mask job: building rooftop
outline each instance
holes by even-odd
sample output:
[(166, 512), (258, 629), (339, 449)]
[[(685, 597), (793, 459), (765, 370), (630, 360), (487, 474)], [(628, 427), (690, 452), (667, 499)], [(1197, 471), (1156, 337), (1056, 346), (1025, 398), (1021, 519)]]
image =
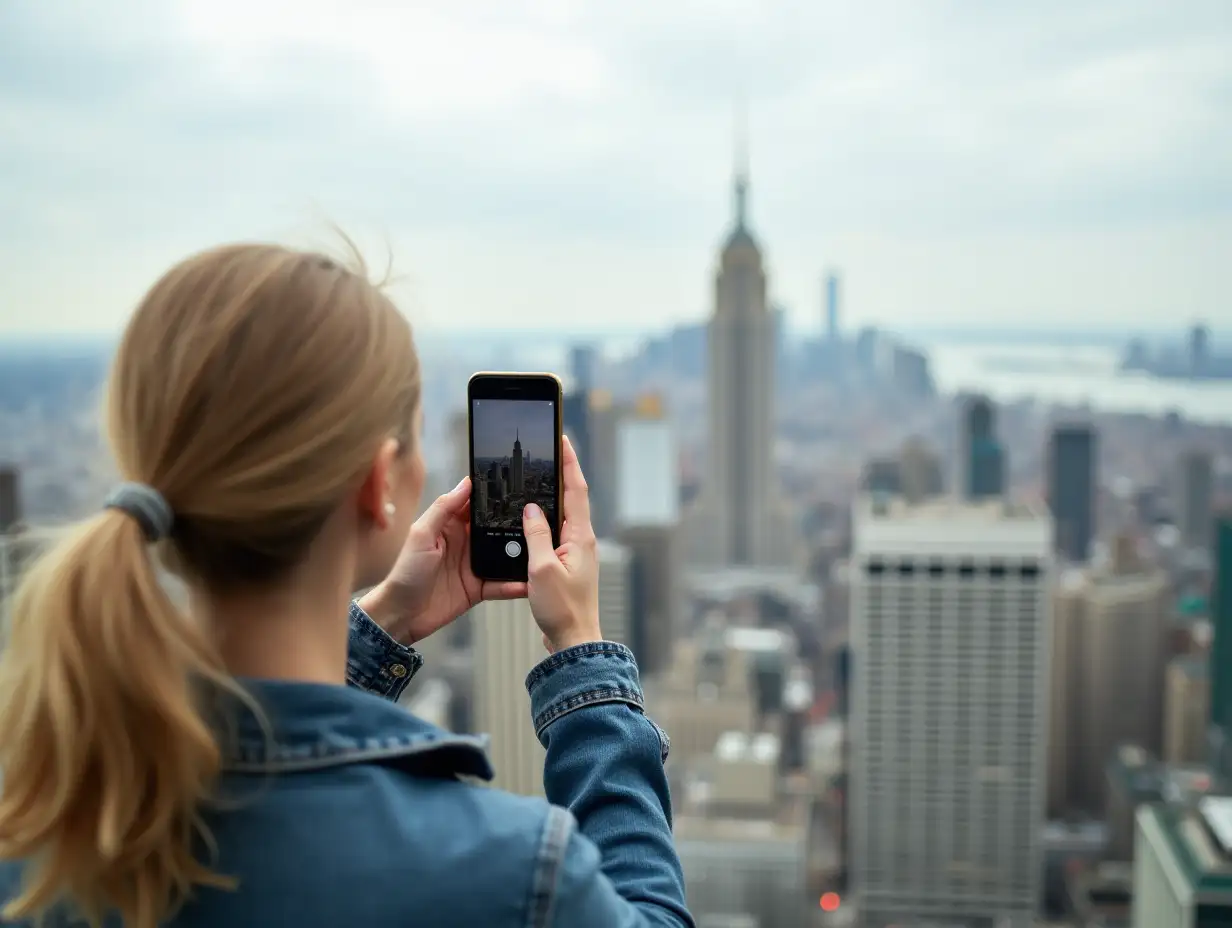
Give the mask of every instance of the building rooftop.
[(735, 626), (725, 630), (725, 646), (734, 650), (759, 653), (778, 653), (788, 650), (793, 640), (792, 636), (781, 630), (764, 628)]
[(684, 575), (684, 587), (696, 599), (713, 602), (729, 602), (762, 593), (778, 596), (787, 600), (803, 611), (814, 612), (821, 603), (821, 592), (816, 584), (801, 580), (798, 571), (790, 569), (763, 567), (725, 567), (713, 569), (702, 568), (687, 570)]
[(716, 759), (724, 763), (754, 763), (760, 765), (768, 765), (777, 763), (780, 752), (779, 738), (773, 733), (765, 732), (749, 735), (743, 732), (730, 731), (724, 733), (719, 737), (715, 750)]
[(1162, 840), (1165, 852), (1176, 864), (1195, 893), (1232, 893), (1232, 798), (1222, 796), (1201, 798), (1196, 807), (1172, 804), (1155, 804), (1140, 807), (1137, 816), (1144, 833), (1154, 841)]
[(857, 559), (871, 552), (886, 555), (993, 558), (1028, 558), (1037, 563), (1050, 561), (1052, 549), (1052, 521), (1046, 510), (1027, 504), (996, 500), (972, 503), (951, 498), (934, 498), (911, 504), (899, 497), (878, 498), (862, 495), (853, 504), (853, 556)]
[(857, 515), (876, 520), (882, 519), (931, 521), (956, 519), (971, 522), (996, 523), (1019, 520), (1032, 521), (1047, 518), (1047, 510), (1026, 502), (1013, 501), (999, 498), (980, 501), (969, 501), (951, 497), (933, 497), (911, 503), (901, 496), (881, 496), (869, 494), (858, 497), (855, 506)]

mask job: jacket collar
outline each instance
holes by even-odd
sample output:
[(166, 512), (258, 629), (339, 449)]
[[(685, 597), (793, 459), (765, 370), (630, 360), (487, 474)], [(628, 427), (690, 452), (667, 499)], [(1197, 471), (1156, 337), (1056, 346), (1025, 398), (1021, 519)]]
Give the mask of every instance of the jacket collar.
[(264, 720), (230, 698), (219, 729), (225, 772), (239, 774), (309, 771), (361, 763), (394, 766), (420, 775), (444, 777), (471, 776), (490, 781), (494, 775), (487, 755), (488, 737), (453, 734), (423, 721), (397, 705), (356, 688), (310, 683), (248, 679), (239, 681), (262, 709)]

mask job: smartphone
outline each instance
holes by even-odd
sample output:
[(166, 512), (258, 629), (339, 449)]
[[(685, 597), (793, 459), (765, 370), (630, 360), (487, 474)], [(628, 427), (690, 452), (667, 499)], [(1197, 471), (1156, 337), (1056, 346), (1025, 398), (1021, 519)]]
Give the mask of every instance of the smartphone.
[(483, 372), (473, 375), (468, 384), (468, 409), (470, 444), (470, 473), (472, 481), (470, 556), (474, 575), (483, 580), (526, 581), (528, 560), (523, 525), (523, 507), (532, 501), (542, 509), (551, 527), (554, 547), (559, 544), (561, 517), (562, 382), (555, 374)]

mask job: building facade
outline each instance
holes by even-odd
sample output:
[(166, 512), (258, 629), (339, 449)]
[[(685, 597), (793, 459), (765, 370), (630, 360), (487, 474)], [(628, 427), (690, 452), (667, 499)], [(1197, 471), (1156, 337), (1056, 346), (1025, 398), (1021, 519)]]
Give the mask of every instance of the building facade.
[(542, 796), (545, 752), (535, 735), (525, 683), (526, 674), (546, 656), (541, 633), (532, 616), (528, 601), (516, 600), (482, 602), (472, 610), (475, 657), (473, 713), (476, 731), (490, 735), (490, 756), (495, 772), (494, 786), (522, 795)]
[(1180, 458), (1175, 505), (1177, 524), (1183, 544), (1192, 549), (1207, 549), (1211, 544), (1214, 519), (1214, 480), (1212, 457), (1207, 451), (1191, 450)]
[(1225, 928), (1232, 923), (1232, 801), (1226, 797), (1207, 797), (1192, 806), (1173, 804), (1144, 805), (1137, 811), (1134, 871), (1132, 928)]
[(624, 546), (610, 539), (599, 539), (597, 545), (599, 577), (599, 605), (600, 625), (604, 639), (631, 646), (632, 623), (631, 618), (631, 551)]
[(1039, 835), (1044, 816), (1044, 757), (1052, 531), (1047, 514), (994, 501), (973, 505), (941, 500), (920, 506), (862, 497), (853, 512), (853, 576), (851, 594), (852, 677), (849, 854), (851, 889), (867, 928), (922, 921), (959, 924), (971, 919), (998, 919), (1014, 928), (1031, 925), (1039, 897), (1041, 852)]
[(618, 433), (616, 463), (618, 474), (615, 537), (630, 552), (630, 629), (627, 643), (633, 649), (643, 676), (662, 673), (671, 663), (676, 624), (683, 605), (679, 586), (680, 558), (680, 513), (676, 441), (670, 421), (648, 403), (642, 403), (639, 411), (622, 421)]
[(735, 186), (735, 223), (721, 252), (714, 292), (714, 311), (708, 333), (709, 356), (707, 385), (709, 450), (702, 479), (702, 490), (689, 517), (689, 558), (692, 563), (707, 566), (743, 565), (770, 566), (791, 564), (798, 554), (792, 520), (780, 497), (773, 451), (775, 444), (775, 321), (767, 305), (767, 288), (761, 250), (749, 229), (747, 213), (747, 178), (742, 170), (737, 174)]
[(1226, 783), (1232, 783), (1232, 517), (1224, 516), (1215, 521), (1214, 574), (1210, 604), (1210, 614), (1213, 632), (1210, 654), (1209, 676), (1210, 694), (1210, 724), (1208, 734), (1208, 757), (1216, 773)]
[(959, 494), (963, 499), (974, 501), (1001, 496), (1006, 490), (1006, 466), (1004, 450), (997, 436), (995, 405), (988, 397), (978, 395), (966, 397), (961, 401), (958, 456), (959, 470)]
[(1053, 427), (1048, 443), (1048, 499), (1054, 523), (1056, 552), (1066, 560), (1075, 563), (1085, 563), (1090, 556), (1090, 548), (1095, 532), (1097, 473), (1097, 441), (1094, 427), (1088, 424), (1066, 424)]
[(1121, 556), (1100, 570), (1070, 570), (1062, 575), (1056, 589), (1052, 643), (1050, 698), (1051, 722), (1048, 735), (1050, 818), (1102, 817), (1108, 804), (1107, 765), (1121, 745), (1137, 745), (1158, 758), (1162, 750), (1164, 695), (1170, 589), (1166, 573), (1141, 564), (1120, 544)]
[(1208, 669), (1208, 660), (1204, 654), (1180, 654), (1170, 660), (1166, 674), (1164, 709), (1163, 758), (1168, 764), (1179, 765), (1197, 764), (1206, 760), (1206, 738), (1208, 721), (1210, 716), (1210, 693)]

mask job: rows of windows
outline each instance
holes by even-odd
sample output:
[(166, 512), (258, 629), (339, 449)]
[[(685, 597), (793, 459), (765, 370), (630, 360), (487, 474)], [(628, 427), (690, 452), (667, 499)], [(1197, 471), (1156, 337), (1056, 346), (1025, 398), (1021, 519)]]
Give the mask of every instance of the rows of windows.
[(1043, 571), (1039, 561), (1012, 562), (1001, 560), (978, 561), (974, 559), (955, 561), (940, 559), (929, 559), (907, 558), (899, 559), (871, 557), (864, 566), (866, 574), (873, 577), (892, 575), (903, 577), (913, 577), (917, 576), (933, 578), (956, 577), (963, 580), (989, 579), (1002, 580), (1009, 578), (1037, 580)]

